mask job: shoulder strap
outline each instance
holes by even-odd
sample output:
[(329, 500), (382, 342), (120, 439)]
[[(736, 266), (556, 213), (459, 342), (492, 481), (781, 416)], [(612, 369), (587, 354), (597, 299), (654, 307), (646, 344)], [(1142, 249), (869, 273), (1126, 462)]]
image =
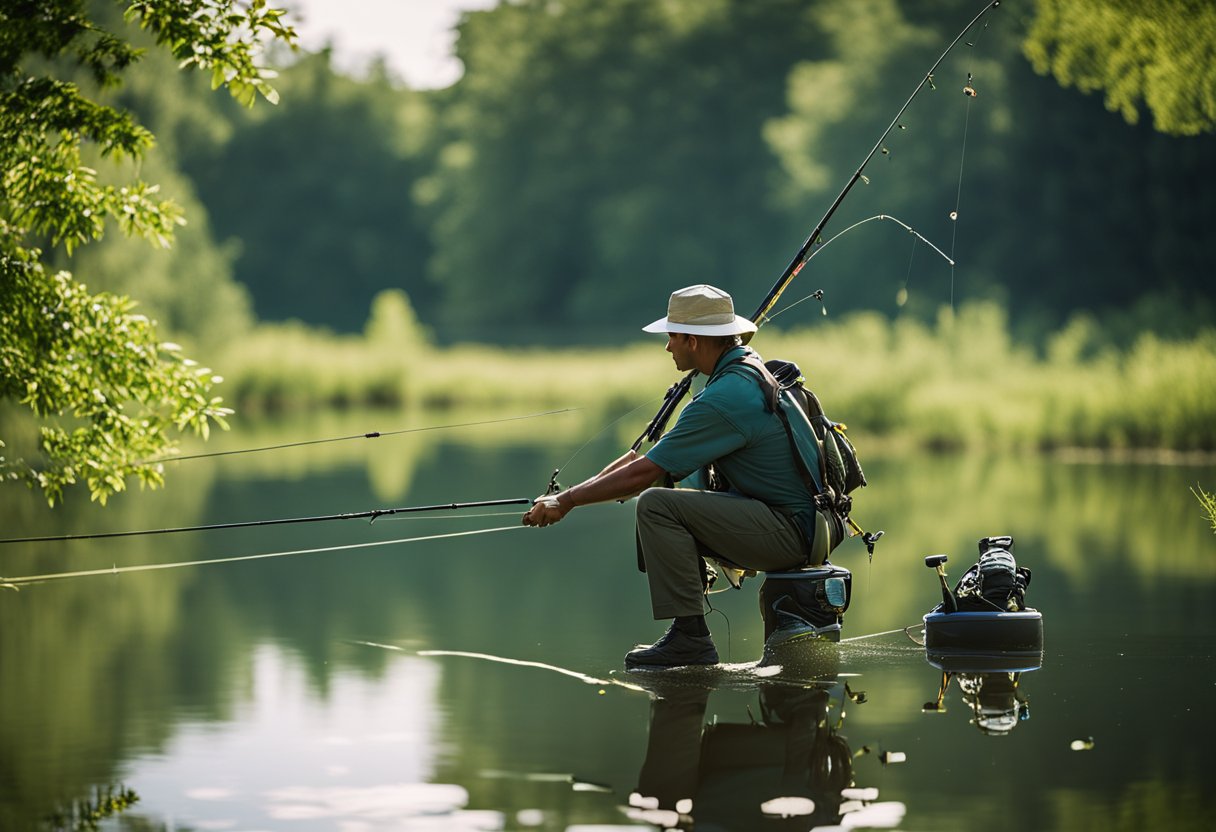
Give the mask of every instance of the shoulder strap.
[(737, 367), (745, 367), (754, 373), (764, 394), (767, 409), (771, 412), (779, 411), (778, 401), (782, 386), (777, 380), (769, 369), (755, 352), (748, 349), (745, 354), (731, 361), (722, 368), (722, 373), (731, 372)]
[[(811, 427), (811, 437), (817, 446), (819, 477), (815, 477), (810, 470), (798, 445), (789, 416), (781, 403), (781, 393), (787, 392), (771, 370), (754, 351), (749, 350), (742, 356), (734, 360), (724, 368), (723, 372), (733, 371), (735, 367), (746, 368), (758, 382), (764, 395), (767, 409), (777, 415), (783, 424), (798, 473), (809, 493), (814, 497), (818, 497), (831, 489), (820, 485), (826, 482), (822, 445)], [(818, 402), (811, 393), (804, 388), (800, 388), (814, 403), (818, 408)], [(801, 404), (796, 402), (792, 406), (801, 408)]]

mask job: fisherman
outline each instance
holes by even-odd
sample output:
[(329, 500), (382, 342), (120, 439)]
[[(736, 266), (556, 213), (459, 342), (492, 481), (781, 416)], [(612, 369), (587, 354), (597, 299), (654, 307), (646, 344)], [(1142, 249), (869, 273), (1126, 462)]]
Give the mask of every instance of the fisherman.
[[(523, 518), (524, 525), (544, 527), (559, 522), (576, 506), (637, 496), (636, 523), (640, 567), (647, 573), (655, 620), (674, 619), (666, 633), (651, 646), (640, 645), (624, 657), (627, 669), (717, 664), (719, 657), (703, 614), (708, 578), (705, 556), (738, 570), (773, 571), (796, 569), (808, 563), (814, 529), (814, 501), (797, 469), (790, 438), (779, 416), (769, 410), (761, 384), (749, 373), (727, 371), (751, 351), (745, 345), (757, 329), (753, 322), (735, 314), (731, 295), (710, 285), (695, 285), (672, 293), (667, 315), (642, 329), (665, 334), (677, 371), (697, 370), (708, 381), (684, 409), (675, 424), (644, 456), (631, 450), (589, 479), (554, 495), (540, 496)], [(712, 491), (705, 477), (711, 464), (717, 483)], [(682, 483), (685, 487), (651, 487), (658, 483)]]

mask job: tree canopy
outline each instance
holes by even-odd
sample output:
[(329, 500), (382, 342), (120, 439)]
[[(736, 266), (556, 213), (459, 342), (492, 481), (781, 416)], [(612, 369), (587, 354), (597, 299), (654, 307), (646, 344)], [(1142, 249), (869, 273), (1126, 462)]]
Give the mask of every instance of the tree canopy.
[(1059, 83), (1086, 92), (1103, 91), (1107, 109), (1120, 113), (1129, 124), (1137, 123), (1144, 107), (1152, 114), (1155, 128), (1165, 133), (1184, 136), (1216, 132), (1216, 5), (1205, 0), (1036, 0), (1034, 20), (1024, 48), (1036, 71), (1053, 75)]
[[(107, 28), (84, 0), (13, 0), (0, 9), (0, 398), (17, 402), (40, 419), (39, 459), (24, 457), (2, 460), (4, 475), (39, 485), (53, 502), (67, 484), (83, 479), (95, 499), (104, 500), (134, 476), (142, 483), (158, 484), (163, 473), (148, 461), (173, 449), (173, 430), (190, 429), (204, 434), (228, 412), (212, 389), (218, 378), (158, 339), (153, 321), (137, 313), (128, 297), (93, 292), (66, 271), (47, 268), (45, 250), (61, 247), (67, 252), (103, 236), (109, 219), (124, 232), (167, 248), (183, 218), (178, 206), (160, 196), (157, 186), (137, 178), (122, 184), (107, 184), (83, 158), (90, 151), (104, 160), (141, 159), (153, 145), (153, 135), (127, 112), (101, 100), (142, 57), (121, 28)], [(252, 104), (257, 93), (274, 100), (269, 71), (255, 62), (263, 37), (291, 42), (295, 35), (266, 0), (127, 0), (122, 23), (145, 30), (182, 65), (210, 72), (213, 87), (225, 86), (242, 104)]]

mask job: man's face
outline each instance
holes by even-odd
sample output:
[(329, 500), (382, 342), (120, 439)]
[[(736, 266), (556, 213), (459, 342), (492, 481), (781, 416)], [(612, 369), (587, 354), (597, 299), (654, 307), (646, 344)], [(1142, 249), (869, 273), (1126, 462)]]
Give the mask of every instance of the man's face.
[(694, 368), (695, 364), (693, 360), (693, 350), (689, 335), (682, 333), (668, 333), (669, 338), (666, 349), (672, 355), (677, 370), (683, 372)]

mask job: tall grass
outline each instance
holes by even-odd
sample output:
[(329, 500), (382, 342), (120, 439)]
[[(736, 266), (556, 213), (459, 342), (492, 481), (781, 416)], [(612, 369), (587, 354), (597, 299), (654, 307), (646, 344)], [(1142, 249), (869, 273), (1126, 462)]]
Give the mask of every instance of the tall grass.
[[(1100, 326), (1084, 317), (1076, 319), (1037, 350), (1014, 342), (1003, 309), (989, 303), (943, 311), (932, 324), (862, 313), (812, 328), (782, 331), (766, 327), (753, 342), (762, 355), (796, 360), (834, 419), (846, 422), (857, 439), (932, 449), (979, 448), (1216, 451), (1216, 328), (1187, 341), (1168, 341), (1147, 333), (1125, 351), (1103, 345)], [(659, 338), (616, 348), (528, 349), (470, 345), (441, 348), (430, 345), (406, 309), (381, 313), (364, 337), (329, 335), (297, 325), (262, 326), (224, 362), (226, 396), (240, 413), (283, 413), (371, 405), (418, 413), (473, 411), (490, 414), (579, 406), (601, 414), (624, 411), (657, 398), (678, 376)], [(650, 413), (639, 413), (638, 424), (626, 428), (636, 433)]]
[(1191, 490), (1199, 501), (1211, 525), (1214, 532), (1216, 532), (1216, 495), (1206, 492), (1201, 486)]

